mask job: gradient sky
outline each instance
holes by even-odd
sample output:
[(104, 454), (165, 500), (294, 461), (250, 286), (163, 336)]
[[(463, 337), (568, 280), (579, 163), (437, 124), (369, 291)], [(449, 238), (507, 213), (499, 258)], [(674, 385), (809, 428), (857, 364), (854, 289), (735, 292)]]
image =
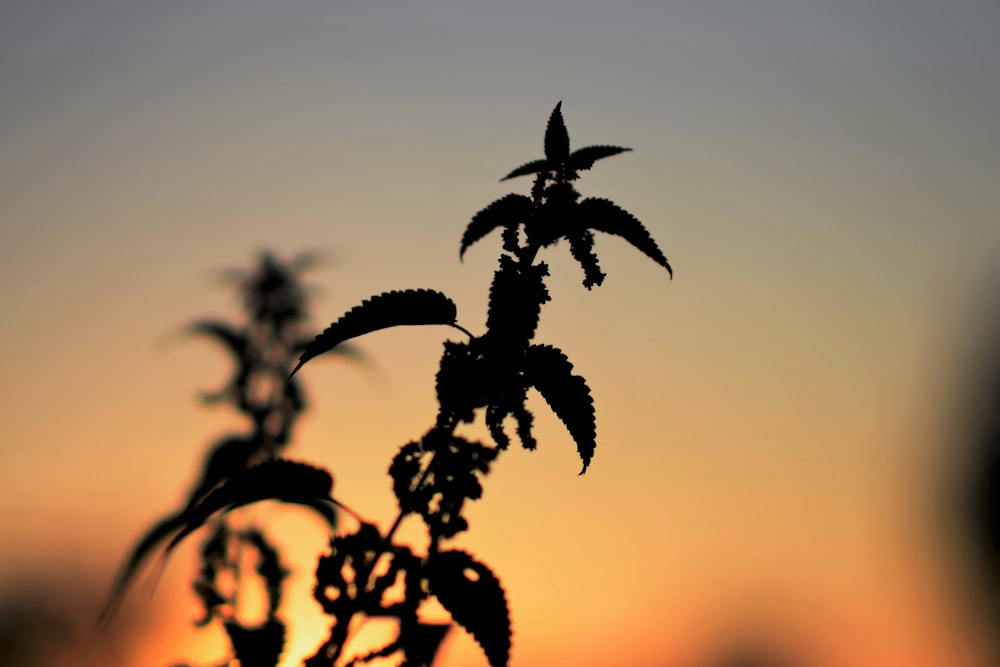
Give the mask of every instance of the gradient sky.
[[(500, 239), (490, 236), (457, 261), (458, 240), (471, 215), (508, 191), (527, 192), (530, 181), (496, 182), (509, 169), (541, 155), (545, 120), (559, 99), (575, 146), (610, 142), (636, 151), (604, 161), (579, 182), (583, 195), (609, 197), (643, 221), (672, 261), (675, 280), (616, 238), (598, 238), (606, 285), (588, 293), (564, 246), (547, 251), (554, 300), (544, 308), (539, 340), (563, 348), (592, 387), (598, 410), (598, 455), (583, 478), (571, 439), (538, 400), (540, 450), (503, 456), (459, 543), (492, 565), (507, 587), (515, 628), (512, 667), (628, 665), (639, 667), (702, 667), (746, 636), (822, 667), (977, 667), (977, 636), (969, 629), (934, 519), (936, 479), (956, 448), (950, 440), (963, 373), (1000, 258), (1000, 5), (993, 0), (780, 0), (649, 2), (503, 2), (7, 0), (0, 5), (0, 346), (6, 441), (0, 451), (0, 578), (34, 569), (91, 567), (103, 585), (138, 532), (181, 499), (203, 448), (238, 424), (230, 414), (198, 407), (195, 392), (224, 381), (227, 361), (210, 344), (176, 337), (181, 324), (206, 315), (236, 316), (235, 302), (211, 281), (218, 268), (247, 265), (264, 246), (287, 256), (306, 249), (328, 250), (333, 261), (312, 279), (323, 291), (315, 309), (319, 328), (372, 293), (410, 287), (439, 288), (458, 302), (460, 323), (480, 332)], [(313, 402), (291, 454), (329, 465), (337, 477), (337, 496), (385, 526), (395, 515), (385, 467), (398, 446), (423, 433), (435, 416), (433, 377), (446, 329), (424, 328), (376, 333), (361, 342), (381, 367), (375, 379), (336, 362), (316, 363), (302, 375)], [(136, 594), (127, 608), (158, 605), (164, 620), (133, 659), (140, 665), (194, 657), (186, 598), (190, 553), (171, 564), (152, 604)], [(324, 537), (291, 510), (263, 507), (306, 555), (300, 585)], [(443, 667), (486, 664), (470, 639), (459, 636), (446, 646)], [(291, 601), (288, 615), (311, 612), (305, 591)]]

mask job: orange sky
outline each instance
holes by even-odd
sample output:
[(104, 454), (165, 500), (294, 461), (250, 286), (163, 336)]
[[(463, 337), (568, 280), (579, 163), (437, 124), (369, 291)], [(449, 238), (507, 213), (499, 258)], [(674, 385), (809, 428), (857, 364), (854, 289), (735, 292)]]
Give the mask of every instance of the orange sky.
[[(985, 3), (860, 2), (671, 3), (610, 8), (601, 3), (509, 3), (503, 10), (437, 1), (417, 10), (390, 2), (362, 8), (312, 3), (96, 3), (88, 9), (55, 0), (0, 9), (0, 293), (6, 444), (0, 451), (0, 575), (9, 582), (48, 568), (105, 582), (139, 531), (182, 499), (202, 449), (237, 425), (230, 413), (199, 408), (194, 395), (223, 381), (228, 363), (210, 344), (176, 338), (180, 325), (204, 315), (237, 316), (236, 304), (210, 280), (216, 268), (247, 265), (264, 246), (287, 256), (306, 249), (330, 249), (333, 263), (315, 274), (317, 328), (378, 291), (415, 287), (439, 288), (457, 301), (461, 324), (479, 333), (500, 240), (490, 236), (457, 261), (458, 240), (472, 213), (528, 182), (496, 183), (509, 169), (540, 156), (545, 119), (560, 98), (574, 145), (611, 143), (636, 149), (601, 163), (579, 183), (583, 195), (608, 197), (643, 220), (673, 263), (675, 280), (616, 238), (597, 239), (606, 285), (587, 293), (578, 268), (561, 245), (545, 253), (553, 275), (537, 341), (561, 347), (592, 387), (598, 411), (598, 454), (582, 478), (572, 441), (541, 401), (535, 401), (540, 449), (506, 453), (470, 513), (472, 530), (457, 541), (492, 565), (506, 585), (515, 627), (511, 667), (557, 664), (706, 667), (732, 644), (755, 639), (821, 667), (977, 667), (983, 664), (940, 520), (942, 475), (957, 459), (955, 430), (1000, 251), (1000, 176), (998, 11)], [(337, 477), (337, 496), (385, 527), (395, 514), (385, 468), (397, 447), (425, 432), (435, 413), (433, 379), (446, 329), (425, 327), (376, 333), (360, 341), (381, 367), (375, 378), (335, 361), (319, 361), (302, 372), (311, 403), (290, 455), (327, 464)], [(125, 608), (161, 614), (132, 659), (137, 666), (193, 657), (188, 592), (191, 551), (180, 550), (150, 603), (136, 591)], [(323, 534), (291, 510), (260, 508), (303, 556), (297, 584), (305, 585)], [(445, 649), (443, 667), (486, 664), (468, 636), (455, 636)], [(312, 613), (306, 589), (292, 595), (287, 614)]]

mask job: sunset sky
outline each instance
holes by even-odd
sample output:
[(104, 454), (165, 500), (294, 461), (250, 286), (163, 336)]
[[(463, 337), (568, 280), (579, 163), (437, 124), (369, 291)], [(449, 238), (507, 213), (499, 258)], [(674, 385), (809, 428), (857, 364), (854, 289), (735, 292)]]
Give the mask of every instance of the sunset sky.
[[(250, 265), (264, 247), (284, 256), (319, 249), (331, 260), (311, 275), (317, 330), (371, 294), (404, 287), (441, 289), (458, 303), (459, 323), (479, 334), (501, 240), (491, 235), (458, 259), (460, 233), (474, 213), (508, 192), (528, 193), (531, 180), (497, 181), (512, 168), (540, 156), (546, 119), (560, 99), (573, 146), (615, 143), (635, 150), (601, 162), (578, 183), (583, 196), (608, 197), (643, 221), (673, 264), (675, 279), (619, 239), (600, 235), (595, 246), (609, 278), (591, 293), (563, 244), (544, 252), (553, 274), (537, 340), (563, 349), (593, 390), (598, 416), (598, 453), (585, 476), (566, 430), (535, 395), (539, 451), (510, 450), (501, 458), (458, 544), (492, 566), (506, 587), (515, 629), (511, 667), (710, 667), (746, 642), (805, 667), (981, 667), (986, 664), (944, 523), (947, 472), (961, 463), (963, 408), (1000, 282), (1000, 5), (994, 0), (692, 0), (655, 2), (521, 1), (8, 0), (0, 5), (0, 364), (4, 377), (4, 442), (0, 452), (0, 593), (28, 578), (85, 578), (98, 606), (119, 561), (144, 528), (183, 500), (205, 446), (243, 425), (231, 412), (199, 406), (196, 392), (223, 384), (229, 361), (208, 342), (179, 336), (183, 324), (205, 315), (238, 319), (238, 302), (214, 278), (220, 269)], [(323, 464), (335, 473), (337, 496), (385, 528), (396, 514), (386, 469), (397, 447), (425, 432), (435, 417), (434, 374), (448, 328), (424, 327), (375, 333), (357, 342), (379, 363), (376, 373), (321, 359), (301, 372), (311, 403), (289, 455)], [(152, 601), (137, 586), (122, 612), (151, 619), (125, 659), (128, 667), (212, 662), (223, 645), (191, 629), (194, 538), (170, 563)], [(287, 665), (316, 646), (324, 627), (307, 588), (325, 538), (319, 524), (291, 509), (262, 505), (254, 516), (273, 526), (299, 560), (285, 617), (302, 620)], [(470, 637), (458, 632), (444, 647), (440, 667), (473, 667), (487, 664)]]

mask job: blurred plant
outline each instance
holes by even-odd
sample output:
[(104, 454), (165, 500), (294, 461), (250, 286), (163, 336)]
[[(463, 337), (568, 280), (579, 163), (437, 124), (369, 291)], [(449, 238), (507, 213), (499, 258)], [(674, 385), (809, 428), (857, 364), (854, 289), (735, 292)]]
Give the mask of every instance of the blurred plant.
[(950, 450), (957, 458), (957, 474), (948, 489), (949, 527), (959, 529), (947, 536), (958, 540), (963, 568), (961, 583), (976, 610), (982, 612), (987, 638), (987, 650), (992, 652), (994, 663), (1000, 659), (1000, 303), (994, 302), (989, 309), (982, 343), (977, 344), (972, 360), (968, 392), (962, 399), (962, 426), (957, 447)]
[[(273, 497), (311, 506), (335, 529), (336, 516), (330, 503), (297, 497), (298, 490), (281, 488), (286, 468), (305, 469), (301, 464), (292, 464), (278, 458), (289, 444), (295, 419), (307, 407), (299, 381), (288, 377), (294, 360), (313, 336), (304, 331), (307, 320), (307, 300), (300, 273), (316, 264), (316, 255), (302, 254), (286, 264), (264, 251), (253, 271), (228, 271), (225, 280), (236, 285), (246, 321), (240, 326), (219, 320), (199, 320), (186, 327), (189, 334), (206, 336), (222, 344), (235, 360), (232, 377), (220, 390), (202, 393), (201, 398), (206, 405), (229, 404), (249, 420), (249, 429), (226, 436), (207, 451), (200, 474), (183, 507), (158, 521), (139, 541), (122, 568), (102, 617), (109, 619), (141, 564), (166, 542), (165, 556), (181, 539), (205, 523), (219, 511)], [(212, 532), (201, 548), (201, 564), (192, 586), (204, 609), (203, 617), (195, 622), (197, 628), (220, 623), (230, 640), (233, 654), (221, 664), (228, 665), (236, 657), (244, 665), (274, 665), (283, 649), (285, 625), (278, 615), (285, 572), (278, 552), (260, 528), (250, 525), (238, 529), (228, 514), (212, 520)], [(265, 623), (251, 627), (240, 621), (237, 611), (242, 584), (241, 568), (246, 551), (252, 552), (268, 603)], [(333, 479), (325, 471), (313, 470), (314, 496), (329, 495)], [(342, 346), (335, 353), (356, 361), (366, 360), (353, 346)]]
[[(359, 524), (354, 531), (335, 535), (317, 567), (314, 597), (332, 620), (330, 635), (305, 663), (307, 667), (350, 667), (393, 656), (405, 667), (430, 666), (450, 625), (427, 622), (418, 611), (432, 597), (479, 643), (491, 667), (506, 667), (509, 661), (511, 626), (504, 588), (490, 568), (466, 551), (446, 547), (446, 542), (469, 527), (463, 512), (466, 501), (482, 497), (482, 481), (499, 455), (512, 442), (504, 423), (511, 416), (520, 445), (530, 450), (538, 446), (532, 431), (533, 416), (526, 406), (528, 390), (534, 388), (568, 429), (586, 472), (597, 448), (595, 412), (589, 386), (558, 347), (533, 343), (542, 305), (551, 299), (544, 281), (549, 274), (547, 264), (535, 260), (539, 251), (564, 239), (582, 268), (586, 289), (600, 285), (605, 277), (594, 251), (594, 231), (620, 236), (670, 272), (665, 256), (639, 220), (604, 198), (581, 199), (573, 183), (598, 160), (630, 150), (614, 146), (590, 146), (572, 151), (559, 103), (551, 113), (544, 137), (544, 157), (517, 168), (501, 180), (534, 174), (531, 195), (509, 194), (476, 213), (462, 235), (460, 254), (498, 228), (502, 230), (502, 251), (490, 290), (486, 331), (478, 337), (457, 322), (457, 305), (442, 293), (424, 288), (379, 293), (357, 305), (302, 348), (301, 355), (284, 388), (275, 383), (263, 394), (225, 387), (218, 395), (235, 395), (248, 406), (259, 405), (252, 396), (270, 396), (267, 414), (251, 411), (257, 425), (271, 424), (262, 439), (276, 442), (276, 434), (287, 434), (284, 417), (271, 415), (277, 404), (294, 411), (297, 370), (320, 354), (350, 352), (347, 341), (373, 331), (400, 325), (448, 325), (462, 332), (468, 340), (446, 342), (435, 382), (439, 409), (434, 423), (422, 437), (402, 446), (388, 468), (400, 511), (386, 532), (350, 511)], [(324, 513), (333, 526), (333, 507), (346, 508), (331, 495), (332, 477), (317, 468), (276, 458), (259, 463), (247, 456), (224, 468), (226, 474), (207, 473), (187, 507), (166, 524), (175, 535), (166, 550), (218, 513), (256, 500), (275, 499), (305, 504)], [(394, 640), (369, 654), (348, 658), (344, 650), (356, 618), (395, 618), (397, 630)], [(283, 626), (251, 628), (253, 653), (240, 648), (248, 635), (227, 629), (242, 665), (275, 665), (280, 654)], [(428, 544), (421, 554), (394, 539), (403, 519), (419, 514), (427, 530)], [(221, 544), (235, 533), (216, 530), (203, 550), (204, 562), (217, 564), (201, 578), (210, 583), (228, 558)], [(461, 425), (474, 423), (481, 413), (492, 442), (479, 442), (456, 433)], [(206, 583), (205, 607), (210, 618), (230, 600)], [(203, 323), (199, 329), (217, 336), (235, 350), (244, 350), (244, 339)], [(116, 600), (134, 571), (137, 560), (134, 553), (112, 598)], [(264, 579), (280, 588), (280, 567), (271, 561), (271, 576)], [(280, 447), (262, 446), (252, 450), (274, 458)], [(136, 551), (140, 557), (152, 548), (147, 537)], [(279, 337), (288, 352), (293, 338)], [(159, 526), (149, 534), (159, 536), (164, 529)]]

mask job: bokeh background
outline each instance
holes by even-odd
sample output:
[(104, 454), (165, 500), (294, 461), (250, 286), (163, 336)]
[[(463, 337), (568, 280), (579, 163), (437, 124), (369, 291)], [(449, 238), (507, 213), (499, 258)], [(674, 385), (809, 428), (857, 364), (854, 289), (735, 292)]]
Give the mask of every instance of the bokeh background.
[[(509, 191), (527, 192), (530, 181), (496, 182), (509, 169), (541, 155), (545, 120), (560, 99), (574, 146), (610, 142), (636, 151), (601, 162), (579, 182), (583, 195), (609, 197), (644, 221), (675, 267), (675, 280), (617, 238), (599, 237), (597, 249), (609, 279), (590, 293), (563, 246), (545, 253), (554, 273), (538, 339), (562, 348), (593, 387), (599, 418), (597, 458), (583, 478), (571, 439), (538, 400), (540, 450), (503, 456), (459, 543), (493, 566), (506, 585), (515, 627), (512, 667), (630, 665), (637, 667), (715, 667), (743, 663), (839, 667), (974, 667), (985, 665), (990, 626), (976, 613), (951, 516), (949, 482), (970, 458), (963, 453), (979, 360), (999, 336), (992, 329), (1000, 252), (1000, 5), (991, 0), (751, 0), (461, 2), (4, 0), (0, 8), (0, 356), (4, 436), (0, 457), (0, 625), (7, 638), (40, 637), (43, 664), (164, 665), (186, 659), (211, 665), (221, 640), (190, 629), (193, 542), (171, 560), (153, 598), (133, 590), (113, 630), (94, 636), (91, 625), (121, 558), (146, 526), (182, 501), (204, 447), (240, 425), (229, 412), (199, 407), (194, 395), (223, 381), (230, 368), (223, 353), (177, 334), (194, 317), (238, 315), (234, 296), (212, 280), (218, 268), (250, 265), (259, 249), (327, 251), (330, 262), (315, 274), (317, 328), (375, 292), (411, 287), (439, 288), (456, 300), (464, 326), (480, 332), (500, 239), (488, 237), (458, 262), (459, 235), (473, 213)], [(360, 342), (379, 364), (374, 375), (333, 360), (308, 367), (302, 375), (312, 402), (289, 455), (324, 463), (337, 475), (336, 495), (385, 527), (395, 515), (386, 467), (397, 447), (425, 432), (435, 413), (433, 377), (446, 329), (425, 327), (376, 333)], [(314, 647), (324, 627), (307, 590), (323, 529), (292, 509), (262, 506), (256, 516), (273, 525), (300, 560), (285, 613), (297, 623), (288, 665)], [(442, 667), (485, 665), (473, 641), (459, 632), (443, 648)]]

